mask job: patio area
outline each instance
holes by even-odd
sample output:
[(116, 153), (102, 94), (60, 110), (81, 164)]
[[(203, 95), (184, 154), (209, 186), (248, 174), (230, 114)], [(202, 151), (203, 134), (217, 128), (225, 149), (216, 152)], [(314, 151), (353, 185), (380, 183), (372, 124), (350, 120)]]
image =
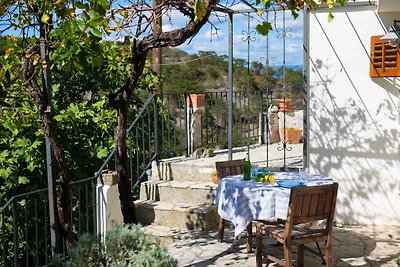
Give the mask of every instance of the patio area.
[[(226, 229), (225, 236), (227, 241), (223, 243), (219, 243), (217, 239), (217, 232), (183, 232), (179, 230), (174, 231), (167, 228), (152, 226), (151, 232), (160, 236), (165, 244), (167, 244), (170, 254), (178, 260), (178, 266), (255, 266), (255, 253), (246, 253), (246, 239), (243, 235), (239, 240), (233, 240), (233, 229)], [(386, 267), (400, 266), (400, 227), (366, 226), (346, 226), (344, 227), (334, 227), (334, 234), (333, 248), (334, 260), (334, 266), (342, 267), (351, 266), (369, 267), (374, 266), (381, 266)], [(270, 254), (283, 259), (283, 247), (273, 246), (274, 242), (272, 239), (264, 239), (264, 251), (268, 250)], [(306, 252), (304, 266), (323, 266), (320, 259)], [(296, 249), (292, 252), (295, 263), (297, 258)], [(268, 266), (278, 266), (272, 263)]]

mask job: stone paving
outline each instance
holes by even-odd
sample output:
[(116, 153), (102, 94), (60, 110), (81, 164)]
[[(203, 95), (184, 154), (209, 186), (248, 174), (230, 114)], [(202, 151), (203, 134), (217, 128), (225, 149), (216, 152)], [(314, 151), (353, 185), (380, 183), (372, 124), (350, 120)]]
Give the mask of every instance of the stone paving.
[[(334, 228), (334, 240), (333, 244), (334, 262), (334, 266), (341, 267), (355, 266), (362, 267), (367, 267), (378, 266), (389, 267), (400, 266), (400, 227), (374, 226), (348, 226), (340, 228)], [(202, 233), (196, 232), (187, 233), (177, 230), (173, 233), (173, 237), (164, 240), (168, 247), (170, 254), (178, 260), (179, 266), (194, 266), (198, 267), (207, 266), (255, 266), (255, 257), (254, 253), (246, 253), (246, 240), (243, 236), (237, 240), (233, 240), (233, 230), (228, 228), (225, 231), (226, 242), (222, 243), (217, 242), (217, 232)], [(282, 247), (272, 246), (276, 242), (264, 238), (264, 250), (273, 255), (283, 259), (283, 251)], [(320, 266), (324, 266), (319, 258), (305, 252), (305, 266), (309, 267)], [(293, 249), (292, 254), (293, 259), (297, 259), (296, 249)], [(278, 266), (273, 263), (268, 266)], [(165, 232), (164, 238), (169, 235)], [(157, 231), (163, 231), (161, 228)]]

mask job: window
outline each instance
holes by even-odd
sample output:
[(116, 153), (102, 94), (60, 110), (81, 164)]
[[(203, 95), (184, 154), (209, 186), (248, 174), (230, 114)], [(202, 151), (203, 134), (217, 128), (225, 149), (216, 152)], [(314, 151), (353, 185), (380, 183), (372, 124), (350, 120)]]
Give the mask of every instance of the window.
[(400, 76), (400, 70), (399, 65), (400, 59), (400, 55), (398, 47), (393, 47), (389, 44), (388, 40), (379, 40), (383, 36), (381, 35), (377, 36), (371, 36), (371, 49), (370, 72), (370, 77), (395, 77)]

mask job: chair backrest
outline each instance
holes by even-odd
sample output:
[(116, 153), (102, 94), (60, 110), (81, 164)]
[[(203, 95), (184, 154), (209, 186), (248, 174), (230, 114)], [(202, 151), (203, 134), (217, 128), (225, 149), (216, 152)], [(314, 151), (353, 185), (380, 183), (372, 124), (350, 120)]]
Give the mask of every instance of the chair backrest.
[(240, 159), (238, 160), (234, 160), (217, 162), (215, 163), (218, 176), (221, 179), (227, 176), (232, 175), (243, 174), (244, 172), (244, 159)]
[(335, 209), (338, 186), (338, 182), (333, 184), (317, 186), (310, 186), (296, 187), (291, 189), (291, 191), (287, 221), (287, 226), (297, 225), (296, 224), (312, 222), (322, 220), (326, 220), (326, 230), (331, 230), (332, 228), (333, 220)]

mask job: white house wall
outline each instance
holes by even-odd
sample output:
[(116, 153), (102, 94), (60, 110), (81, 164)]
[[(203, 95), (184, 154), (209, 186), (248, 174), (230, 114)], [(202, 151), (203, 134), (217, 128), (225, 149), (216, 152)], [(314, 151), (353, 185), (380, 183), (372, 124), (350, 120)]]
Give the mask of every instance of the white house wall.
[(311, 171), (332, 177), (339, 182), (339, 190), (336, 213), (338, 220), (348, 224), (377, 224), (398, 225), (400, 220), (400, 124), (397, 112), (400, 79), (370, 79), (369, 72), (370, 36), (384, 34), (385, 23), (392, 21), (395, 15), (400, 20), (400, 14), (376, 14), (376, 6), (349, 7), (335, 9), (333, 13), (336, 18), (328, 24), (326, 9), (309, 13), (308, 41), (309, 87), (309, 166)]

